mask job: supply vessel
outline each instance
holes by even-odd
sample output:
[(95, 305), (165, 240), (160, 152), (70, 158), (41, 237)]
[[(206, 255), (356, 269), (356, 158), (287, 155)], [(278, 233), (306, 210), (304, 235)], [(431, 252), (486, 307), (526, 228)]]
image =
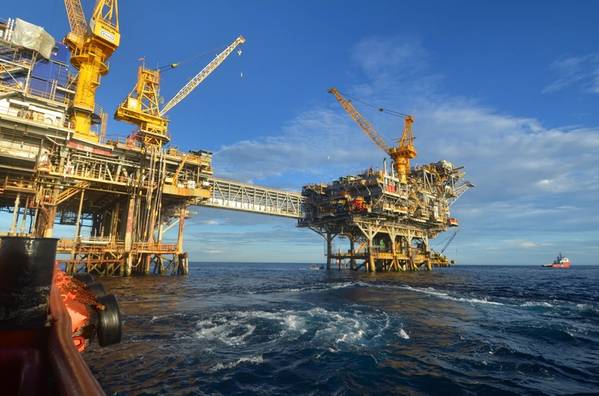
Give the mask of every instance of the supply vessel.
[(563, 256), (560, 252), (554, 261), (550, 264), (544, 264), (543, 267), (562, 269), (569, 269), (571, 266), (570, 260), (566, 257)]

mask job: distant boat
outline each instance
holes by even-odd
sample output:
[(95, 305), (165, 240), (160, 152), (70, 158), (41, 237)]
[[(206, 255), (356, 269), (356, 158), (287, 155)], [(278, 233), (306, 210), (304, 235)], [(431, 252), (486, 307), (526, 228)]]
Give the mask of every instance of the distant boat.
[(566, 257), (563, 256), (560, 252), (556, 259), (550, 264), (544, 264), (543, 267), (553, 268), (566, 269), (570, 268), (571, 266), (570, 260)]

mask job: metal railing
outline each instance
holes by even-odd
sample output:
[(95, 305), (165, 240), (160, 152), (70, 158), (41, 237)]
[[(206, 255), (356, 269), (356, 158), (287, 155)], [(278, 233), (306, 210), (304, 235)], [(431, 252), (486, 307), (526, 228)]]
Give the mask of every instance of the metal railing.
[(198, 203), (202, 206), (265, 214), (269, 215), (293, 218), (301, 218), (303, 215), (303, 207), (304, 197), (299, 193), (269, 188), (218, 178), (210, 178), (209, 182), (212, 188), (212, 193), (210, 199)]

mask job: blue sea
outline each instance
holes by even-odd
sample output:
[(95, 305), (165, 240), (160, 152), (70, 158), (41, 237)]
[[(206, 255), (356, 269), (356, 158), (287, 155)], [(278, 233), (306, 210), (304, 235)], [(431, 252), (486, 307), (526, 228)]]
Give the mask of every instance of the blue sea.
[(532, 395), (599, 394), (599, 267), (576, 267), (566, 270), (510, 266), (463, 266), (418, 273), (376, 273), (319, 270), (305, 264), (193, 263), (188, 277), (139, 277), (102, 279), (107, 289), (118, 296), (125, 323), (122, 344), (104, 348), (93, 346), (84, 357), (108, 394), (220, 394), (227, 395), (250, 394), (268, 395), (361, 394), (461, 395), (526, 394)]

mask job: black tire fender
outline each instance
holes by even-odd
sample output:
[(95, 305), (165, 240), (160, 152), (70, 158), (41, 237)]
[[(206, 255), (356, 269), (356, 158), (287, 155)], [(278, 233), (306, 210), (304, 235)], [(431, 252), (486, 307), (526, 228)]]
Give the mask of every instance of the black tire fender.
[(116, 297), (112, 294), (108, 294), (97, 298), (98, 303), (102, 304), (106, 308), (97, 311), (98, 315), (97, 333), (99, 345), (103, 347), (115, 344), (121, 342), (122, 330), (122, 326), (118, 304)]

